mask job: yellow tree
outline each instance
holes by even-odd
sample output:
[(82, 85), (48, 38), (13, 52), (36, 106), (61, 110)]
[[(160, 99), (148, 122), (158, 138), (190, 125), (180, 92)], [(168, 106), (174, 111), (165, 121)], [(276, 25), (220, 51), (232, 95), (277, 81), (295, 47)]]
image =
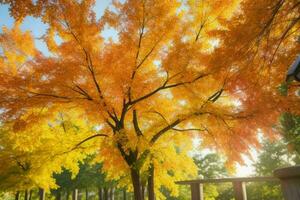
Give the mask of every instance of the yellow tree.
[[(75, 176), (79, 170), (78, 162), (82, 162), (85, 157), (89, 154), (94, 154), (96, 149), (97, 140), (78, 146), (85, 138), (95, 134), (96, 130), (89, 124), (81, 121), (71, 121), (70, 114), (74, 115), (74, 113), (60, 114), (56, 116), (54, 115), (46, 120), (33, 124), (23, 130), (21, 124), (18, 125), (9, 123), (1, 127), (0, 144), (1, 148), (0, 157), (2, 163), (0, 166), (0, 185), (2, 190), (11, 191), (26, 190), (34, 188), (42, 188), (47, 191), (51, 188), (56, 188), (55, 179), (51, 176), (55, 173), (60, 173), (63, 168), (71, 171)], [(43, 111), (38, 110), (39, 115), (44, 115)], [(36, 110), (29, 113), (33, 114)]]
[[(101, 126), (102, 135), (97, 134), (84, 139), (84, 142), (106, 134), (101, 141), (98, 159), (104, 162), (104, 168), (111, 177), (130, 175), (136, 200), (142, 200), (143, 175), (148, 179), (149, 200), (154, 198), (153, 178), (157, 177), (155, 188), (157, 193), (161, 184), (169, 185), (170, 179), (161, 179), (163, 173), (167, 178), (168, 168), (175, 174), (182, 162), (175, 166), (168, 162), (181, 151), (186, 154), (188, 141), (195, 135), (201, 136), (203, 146), (217, 148), (227, 155), (229, 161), (241, 161), (241, 153), (247, 153), (250, 146), (259, 146), (256, 136), (258, 128), (267, 133), (279, 112), (291, 106), (299, 106), (293, 95), (286, 100), (276, 94), (276, 86), (283, 78), (285, 70), (293, 59), (299, 49), (299, 44), (295, 42), (299, 25), (299, 2), (281, 0), (275, 1), (192, 1), (130, 0), (123, 2), (113, 1), (114, 10), (107, 10), (98, 21), (93, 10), (94, 1), (69, 1), (65, 0), (51, 1), (43, 0), (37, 1), (1, 0), (10, 4), (12, 15), (19, 21), (29, 14), (40, 18), (50, 26), (44, 37), (52, 56), (46, 57), (34, 47), (32, 37), (29, 33), (21, 33), (17, 23), (12, 30), (4, 30), (0, 38), (0, 43), (3, 50), (1, 58), (0, 86), (1, 106), (4, 110), (1, 119), (6, 122), (22, 123), (22, 128), (46, 119), (48, 115), (40, 116), (36, 113), (28, 117), (29, 110), (46, 108), (49, 113), (56, 112), (62, 107), (73, 110), (88, 118), (89, 122)], [(115, 40), (105, 40), (101, 34), (107, 25), (116, 30), (119, 37)], [(56, 42), (55, 37), (60, 37), (61, 43)]]

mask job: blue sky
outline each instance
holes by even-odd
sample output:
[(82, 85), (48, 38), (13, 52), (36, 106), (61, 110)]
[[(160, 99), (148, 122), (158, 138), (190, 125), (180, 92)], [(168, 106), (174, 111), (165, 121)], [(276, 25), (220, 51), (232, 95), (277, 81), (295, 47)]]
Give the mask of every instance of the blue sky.
[[(35, 43), (38, 49), (44, 53), (45, 55), (49, 55), (49, 53), (45, 43), (40, 39), (37, 38), (39, 38), (44, 34), (48, 26), (41, 21), (40, 19), (32, 17), (26, 17), (21, 25), (21, 29), (24, 31), (31, 31), (33, 35), (35, 38)], [(12, 27), (14, 23), (14, 19), (9, 15), (9, 9), (8, 5), (0, 5), (0, 34), (2, 31), (2, 27), (5, 26), (9, 28), (11, 28)], [(103, 14), (105, 9), (111, 4), (111, 0), (96, 0), (96, 3), (94, 9), (97, 18), (100, 18)], [(102, 34), (107, 40), (111, 36), (114, 40), (117, 36), (117, 35), (116, 31), (108, 27), (106, 27)]]

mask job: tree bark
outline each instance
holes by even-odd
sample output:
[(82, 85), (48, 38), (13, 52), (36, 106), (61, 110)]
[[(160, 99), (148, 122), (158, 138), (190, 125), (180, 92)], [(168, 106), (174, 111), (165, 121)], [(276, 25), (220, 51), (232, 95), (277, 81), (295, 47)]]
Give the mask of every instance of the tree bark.
[(100, 187), (98, 187), (98, 200), (103, 200), (103, 189)]
[(116, 188), (112, 187), (110, 189), (110, 200), (114, 200), (114, 193), (115, 189)]
[(61, 200), (61, 192), (59, 191), (57, 191), (56, 198), (56, 200)]
[(78, 200), (78, 189), (74, 189), (73, 192), (72, 196), (72, 200)]
[(150, 174), (149, 172), (148, 183), (148, 200), (155, 200), (154, 185), (154, 167), (155, 166), (151, 165), (149, 170)]
[(29, 200), (31, 200), (32, 199), (32, 195), (33, 191), (31, 190), (30, 189), (29, 196)]
[(15, 200), (19, 200), (20, 192), (18, 190), (15, 194)]
[(66, 200), (69, 200), (69, 197), (70, 193), (71, 192), (67, 191), (66, 196)]
[(142, 200), (145, 200), (145, 183), (141, 183), (141, 188), (142, 196)]
[(106, 188), (104, 188), (104, 200), (108, 200), (108, 189)]
[(142, 200), (142, 197), (141, 184), (139, 171), (135, 170), (136, 169), (131, 169), (131, 176), (134, 192), (134, 200)]
[(39, 200), (45, 200), (45, 193), (44, 189), (39, 188)]
[(88, 200), (89, 192), (88, 194), (88, 189), (87, 187), (85, 193), (86, 191), (86, 200)]
[(28, 191), (26, 188), (24, 196), (24, 200), (29, 200), (29, 196)]

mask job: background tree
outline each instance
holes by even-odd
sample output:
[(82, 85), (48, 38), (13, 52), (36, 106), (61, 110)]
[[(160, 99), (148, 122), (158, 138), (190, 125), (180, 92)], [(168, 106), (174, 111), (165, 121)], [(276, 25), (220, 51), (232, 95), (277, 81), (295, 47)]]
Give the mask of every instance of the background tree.
[(290, 146), (291, 148), (300, 154), (300, 116), (298, 115), (294, 115), (291, 113), (283, 113), (280, 119), (281, 125), (280, 130), (281, 128), (281, 132), (286, 141)]
[[(162, 185), (169, 186), (172, 196), (178, 193), (174, 181), (194, 175), (195, 169), (190, 158), (185, 155), (188, 149), (187, 143), (196, 133), (203, 141), (204, 146), (219, 149), (228, 157), (228, 161), (241, 161), (241, 153), (247, 153), (250, 146), (258, 146), (257, 131), (258, 127), (265, 133), (270, 133), (271, 127), (281, 111), (291, 106), (299, 107), (298, 97), (282, 98), (274, 92), (290, 62), (299, 50), (299, 44), (295, 43), (299, 26), (299, 3), (295, 0), (241, 1), (193, 1), (129, 0), (122, 3), (114, 1), (112, 10), (107, 9), (103, 17), (98, 21), (92, 8), (95, 1), (41, 1), (0, 0), (11, 5), (11, 13), (18, 21), (12, 30), (5, 29), (0, 37), (0, 42), (2, 50), (0, 62), (0, 105), (4, 110), (0, 119), (6, 123), (15, 123), (17, 127), (28, 128), (33, 123), (49, 118), (47, 114), (58, 112), (62, 107), (77, 112), (79, 116), (86, 116), (89, 122), (102, 127), (101, 133), (86, 137), (79, 145), (97, 137), (101, 137), (98, 161), (103, 160), (103, 168), (110, 178), (130, 177), (133, 187), (136, 200), (142, 200), (141, 186), (147, 179), (149, 187), (148, 192), (151, 200), (154, 195), (153, 183), (154, 179), (157, 198), (161, 199), (160, 190)], [(29, 32), (23, 33), (18, 29), (18, 24), (26, 15), (32, 15), (40, 18), (50, 26), (43, 38), (48, 46), (51, 56), (45, 56), (34, 47), (32, 37)], [(118, 41), (105, 41), (101, 34), (106, 24), (118, 32)], [(44, 110), (48, 111), (42, 117), (38, 112), (28, 115), (33, 110)], [(59, 44), (55, 42), (56, 35), (63, 41)], [(180, 162), (169, 162), (175, 157), (179, 158)]]
[[(80, 169), (76, 177), (72, 177), (72, 173), (70, 171), (66, 170), (59, 174), (54, 175), (57, 185), (60, 187), (52, 192), (54, 195), (61, 194), (66, 196), (71, 195), (74, 190), (77, 189), (81, 190), (84, 194), (85, 200), (91, 191), (96, 194), (96, 199), (103, 200), (107, 200), (109, 197), (109, 189), (116, 187), (116, 182), (105, 181), (105, 175), (102, 169), (102, 165), (98, 163), (91, 163), (92, 156), (83, 161), (79, 166)], [(100, 192), (102, 193), (101, 199), (98, 195), (99, 189), (103, 189)]]
[[(297, 163), (298, 158), (295, 152), (289, 152), (286, 143), (280, 141), (276, 141), (271, 142), (267, 140), (264, 140), (262, 149), (259, 155), (257, 160), (254, 165), (255, 169), (255, 176), (273, 176), (273, 171), (278, 168), (283, 167), (289, 166)], [(281, 190), (279, 183), (253, 183), (248, 186), (249, 199), (254, 200), (259, 200), (275, 199), (282, 200), (283, 198)]]
[[(93, 127), (87, 123), (83, 123), (76, 121), (72, 121), (70, 115), (60, 113), (58, 116), (54, 115), (52, 119), (48, 119), (43, 124), (42, 121), (24, 129), (22, 129), (22, 125), (14, 126), (7, 124), (1, 127), (0, 144), (1, 148), (0, 153), (0, 159), (4, 164), (0, 165), (0, 188), (7, 191), (28, 190), (32, 188), (42, 188), (46, 190), (56, 187), (55, 181), (52, 176), (53, 173), (60, 173), (63, 167), (75, 174), (79, 171), (78, 162), (83, 160), (88, 155), (95, 152), (95, 141), (86, 144), (75, 150), (74, 147), (85, 138), (92, 134), (94, 134)], [(70, 149), (73, 149), (70, 153)]]
[[(227, 168), (226, 170), (224, 158), (222, 160), (222, 156), (219, 155), (215, 153), (210, 153), (206, 155), (202, 155), (199, 153), (194, 157), (196, 165), (197, 165), (198, 169), (198, 173), (199, 177), (204, 178), (217, 178), (228, 177), (229, 174)], [(220, 193), (224, 193), (224, 191), (220, 191), (220, 187), (217, 186), (219, 185), (211, 184), (205, 184), (203, 190), (204, 188), (204, 199), (207, 200), (212, 200), (217, 199)]]

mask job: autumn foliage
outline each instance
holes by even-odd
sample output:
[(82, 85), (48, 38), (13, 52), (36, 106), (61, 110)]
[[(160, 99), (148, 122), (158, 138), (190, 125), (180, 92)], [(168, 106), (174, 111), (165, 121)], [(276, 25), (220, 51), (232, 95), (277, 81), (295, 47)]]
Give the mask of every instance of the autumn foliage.
[[(191, 158), (187, 154), (192, 148), (191, 140), (195, 137), (201, 138), (201, 148), (207, 147), (216, 149), (227, 157), (229, 165), (236, 161), (242, 162), (241, 155), (248, 153), (250, 147), (259, 147), (257, 136), (259, 132), (274, 137), (272, 126), (277, 120), (280, 113), (289, 109), (299, 110), (299, 97), (293, 94), (283, 98), (277, 91), (277, 87), (284, 79), (285, 73), (299, 51), (300, 6), (298, 0), (249, 0), (239, 1), (215, 0), (211, 1), (191, 0), (186, 1), (166, 0), (128, 0), (124, 2), (112, 1), (113, 9), (107, 9), (100, 19), (96, 19), (93, 0), (79, 1), (60, 0), (56, 1), (42, 0), (35, 1), (1, 0), (2, 3), (8, 3), (16, 22), (12, 29), (4, 28), (0, 36), (0, 46), (2, 50), (0, 60), (0, 106), (3, 111), (1, 117), (5, 130), (3, 137), (10, 141), (7, 148), (14, 150), (15, 156), (21, 155), (15, 159), (8, 155), (7, 162), (15, 165), (25, 159), (30, 160), (32, 166), (39, 166), (39, 162), (45, 157), (38, 152), (51, 149), (50, 154), (58, 159), (55, 167), (47, 167), (43, 173), (47, 177), (53, 172), (59, 172), (61, 166), (77, 168), (77, 161), (84, 159), (83, 152), (98, 153), (94, 162), (103, 162), (103, 167), (109, 179), (119, 179), (120, 186), (132, 182), (136, 200), (141, 200), (141, 185), (147, 185), (151, 197), (153, 179), (157, 198), (163, 198), (159, 190), (163, 184), (176, 196), (178, 192), (174, 181), (195, 176), (196, 168)], [(40, 18), (50, 26), (43, 37), (51, 56), (46, 56), (34, 46), (34, 39), (30, 32), (22, 32), (18, 26), (28, 14)], [(101, 34), (108, 26), (118, 33), (117, 38), (108, 40)], [(65, 120), (60, 118), (56, 125), (48, 125), (59, 116), (69, 116), (70, 129), (66, 130), (62, 126)], [(36, 180), (35, 185), (47, 188), (52, 186)], [(44, 140), (43, 145), (32, 144), (31, 139)], [(5, 171), (8, 166), (0, 166), (0, 170)], [(65, 156), (69, 156), (70, 160), (62, 160)]]

